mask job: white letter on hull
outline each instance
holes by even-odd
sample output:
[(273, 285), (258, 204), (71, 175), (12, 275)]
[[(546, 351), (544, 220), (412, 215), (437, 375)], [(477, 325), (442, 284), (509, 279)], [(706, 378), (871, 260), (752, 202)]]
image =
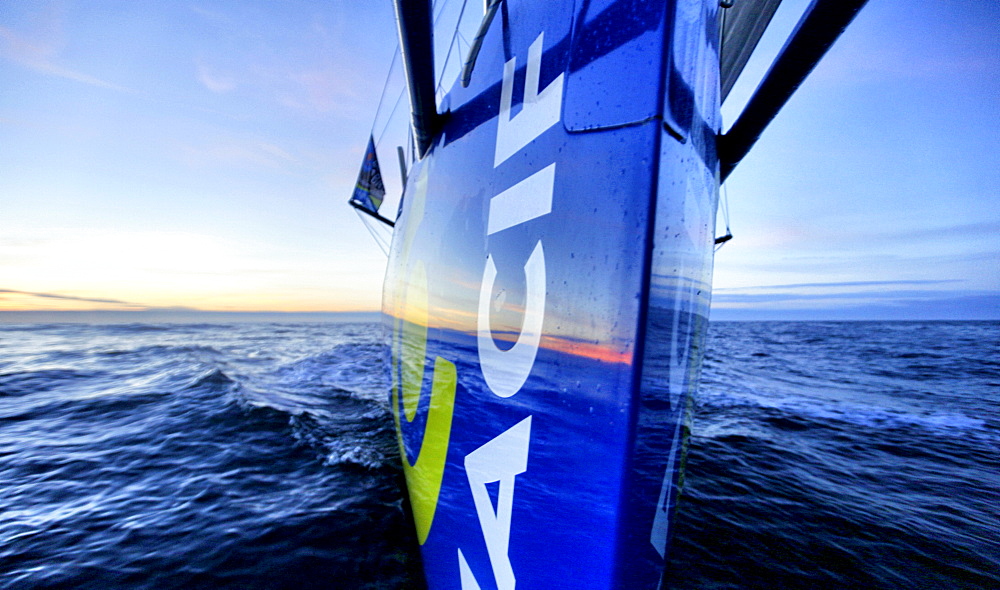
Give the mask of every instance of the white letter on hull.
[(564, 75), (560, 74), (542, 92), (538, 93), (543, 40), (543, 32), (536, 39), (529, 48), (526, 72), (524, 98), (521, 111), (512, 119), (510, 115), (513, 89), (513, 80), (516, 69), (516, 57), (505, 63), (503, 74), (501, 99), (494, 164), (495, 168), (528, 144), (544, 131), (559, 121), (561, 113), (561, 103)]
[[(490, 299), (497, 272), (492, 256), (488, 256), (481, 285), (478, 315), (478, 349), (481, 368), (486, 382), (494, 394), (504, 398), (514, 395), (523, 385), (533, 366), (539, 346), (544, 317), (546, 293), (546, 273), (543, 247), (539, 240), (524, 267), (526, 279), (526, 301), (521, 331), (513, 347), (504, 352), (494, 342), (490, 325)], [(550, 212), (556, 164), (552, 164), (491, 199), (487, 233), (492, 234), (534, 219)]]
[[(530, 438), (531, 418), (530, 416), (466, 456), (465, 467), (498, 590), (514, 590), (515, 578), (508, 554), (510, 535), (515, 476), (526, 471)], [(476, 583), (460, 550), (458, 551), (463, 589), (477, 588), (478, 584), (466, 586), (468, 582)], [(496, 512), (485, 484), (499, 482)]]
[[(466, 456), (465, 468), (496, 585), (499, 590), (514, 590), (516, 581), (509, 555), (509, 548), (515, 476), (526, 471), (531, 432), (531, 415)], [(547, 288), (544, 249), (539, 239), (525, 264), (526, 291), (524, 315), (520, 332), (512, 348), (505, 352), (495, 345), (490, 324), (490, 302), (497, 271), (492, 254), (487, 256), (481, 287), (477, 321), (478, 354), (483, 377), (492, 393), (503, 398), (511, 397), (522, 388), (534, 365), (542, 333)], [(501, 100), (495, 150), (495, 168), (519, 151), (560, 120), (563, 83), (562, 73), (542, 92), (538, 91), (544, 34), (539, 34), (528, 50), (523, 108), (515, 118), (510, 117), (516, 60), (511, 58), (504, 66)], [(491, 198), (487, 221), (487, 235), (492, 235), (551, 213), (554, 189), (555, 162)], [(461, 549), (457, 549), (460, 582), (462, 590), (480, 590), (480, 586)], [(486, 484), (500, 482), (495, 511)]]
[(490, 202), (487, 232), (490, 235), (542, 216), (551, 212), (556, 163), (553, 163), (493, 197)]
[(484, 379), (492, 392), (502, 398), (511, 397), (521, 389), (533, 367), (539, 346), (544, 316), (546, 277), (543, 246), (539, 240), (524, 267), (526, 278), (526, 303), (521, 331), (513, 347), (506, 351), (501, 350), (493, 340), (490, 324), (490, 296), (497, 272), (492, 256), (488, 256), (481, 289), (479, 304), (477, 341), (480, 364)]

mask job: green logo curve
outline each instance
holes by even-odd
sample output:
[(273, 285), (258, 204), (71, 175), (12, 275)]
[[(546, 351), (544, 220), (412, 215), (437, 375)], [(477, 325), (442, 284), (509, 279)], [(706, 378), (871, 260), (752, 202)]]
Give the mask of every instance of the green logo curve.
[[(412, 507), (418, 541), (422, 546), (427, 540), (437, 507), (448, 452), (457, 384), (457, 373), (455, 364), (439, 356), (435, 356), (425, 428), (418, 453), (413, 464), (409, 461), (403, 439), (404, 420), (407, 426), (416, 418), (423, 386), (426, 364), (428, 313), (427, 275), (423, 261), (418, 261), (412, 266), (404, 288), (403, 312), (394, 322), (392, 349), (392, 386), (391, 401), (399, 448)], [(402, 259), (408, 260), (417, 228), (422, 220), (427, 189), (427, 175), (428, 162), (416, 180), (414, 200), (403, 236)]]
[[(457, 382), (457, 370), (453, 363), (439, 356), (435, 357), (425, 430), (415, 462), (410, 464), (403, 441), (403, 421), (409, 424), (416, 416), (425, 369), (427, 327), (414, 322), (397, 319), (393, 345), (393, 383), (391, 400), (404, 472), (410, 497), (418, 540), (421, 545), (427, 540), (436, 510), (448, 451)], [(407, 308), (413, 302), (419, 310), (421, 303), (426, 304), (426, 289), (420, 289), (420, 276), (426, 278), (419, 263), (413, 274), (415, 291), (417, 301), (411, 301), (408, 293)], [(400, 388), (402, 392), (402, 412), (400, 412)], [(401, 377), (402, 387), (398, 386), (397, 374)]]
[(414, 464), (410, 464), (404, 447), (397, 389), (393, 389), (392, 399), (398, 442), (411, 503), (418, 540), (421, 545), (427, 540), (437, 507), (449, 444), (457, 380), (457, 372), (454, 364), (438, 355), (434, 363), (431, 392), (426, 426), (418, 455)]

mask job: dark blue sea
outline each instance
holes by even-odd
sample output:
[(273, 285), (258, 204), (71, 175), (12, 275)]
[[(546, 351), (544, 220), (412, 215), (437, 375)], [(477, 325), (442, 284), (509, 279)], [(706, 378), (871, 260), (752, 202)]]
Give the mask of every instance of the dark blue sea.
[[(374, 324), (260, 324), (0, 325), (0, 588), (346, 588), (421, 588), (420, 562), (400, 491), (401, 475), (385, 385), (381, 328)], [(686, 481), (675, 528), (668, 578), (673, 588), (1000, 588), (1000, 322), (755, 323), (713, 323), (687, 461)]]

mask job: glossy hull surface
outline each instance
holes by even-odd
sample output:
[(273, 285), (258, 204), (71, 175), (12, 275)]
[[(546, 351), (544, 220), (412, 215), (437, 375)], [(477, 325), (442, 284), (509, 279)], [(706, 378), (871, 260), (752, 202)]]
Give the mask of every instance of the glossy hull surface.
[(717, 199), (718, 68), (715, 3), (694, 0), (662, 3), (566, 1), (504, 3), (486, 36), (468, 89), (457, 84), (439, 105), (445, 121), (425, 156), (411, 169), (389, 259), (383, 308), (391, 341), (392, 404), (426, 577), (431, 588), (656, 588), (660, 580), (680, 478), (688, 408), (697, 382), (708, 314), (714, 221)]

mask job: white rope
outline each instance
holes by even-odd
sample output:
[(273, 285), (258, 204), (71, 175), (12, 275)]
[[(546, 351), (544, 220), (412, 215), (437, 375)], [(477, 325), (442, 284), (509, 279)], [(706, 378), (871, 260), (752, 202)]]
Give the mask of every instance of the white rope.
[(355, 209), (355, 211), (368, 231), (384, 254), (388, 257), (388, 241), (383, 237), (378, 235), (376, 231), (372, 227), (370, 219), (367, 215), (363, 215), (359, 210)]

